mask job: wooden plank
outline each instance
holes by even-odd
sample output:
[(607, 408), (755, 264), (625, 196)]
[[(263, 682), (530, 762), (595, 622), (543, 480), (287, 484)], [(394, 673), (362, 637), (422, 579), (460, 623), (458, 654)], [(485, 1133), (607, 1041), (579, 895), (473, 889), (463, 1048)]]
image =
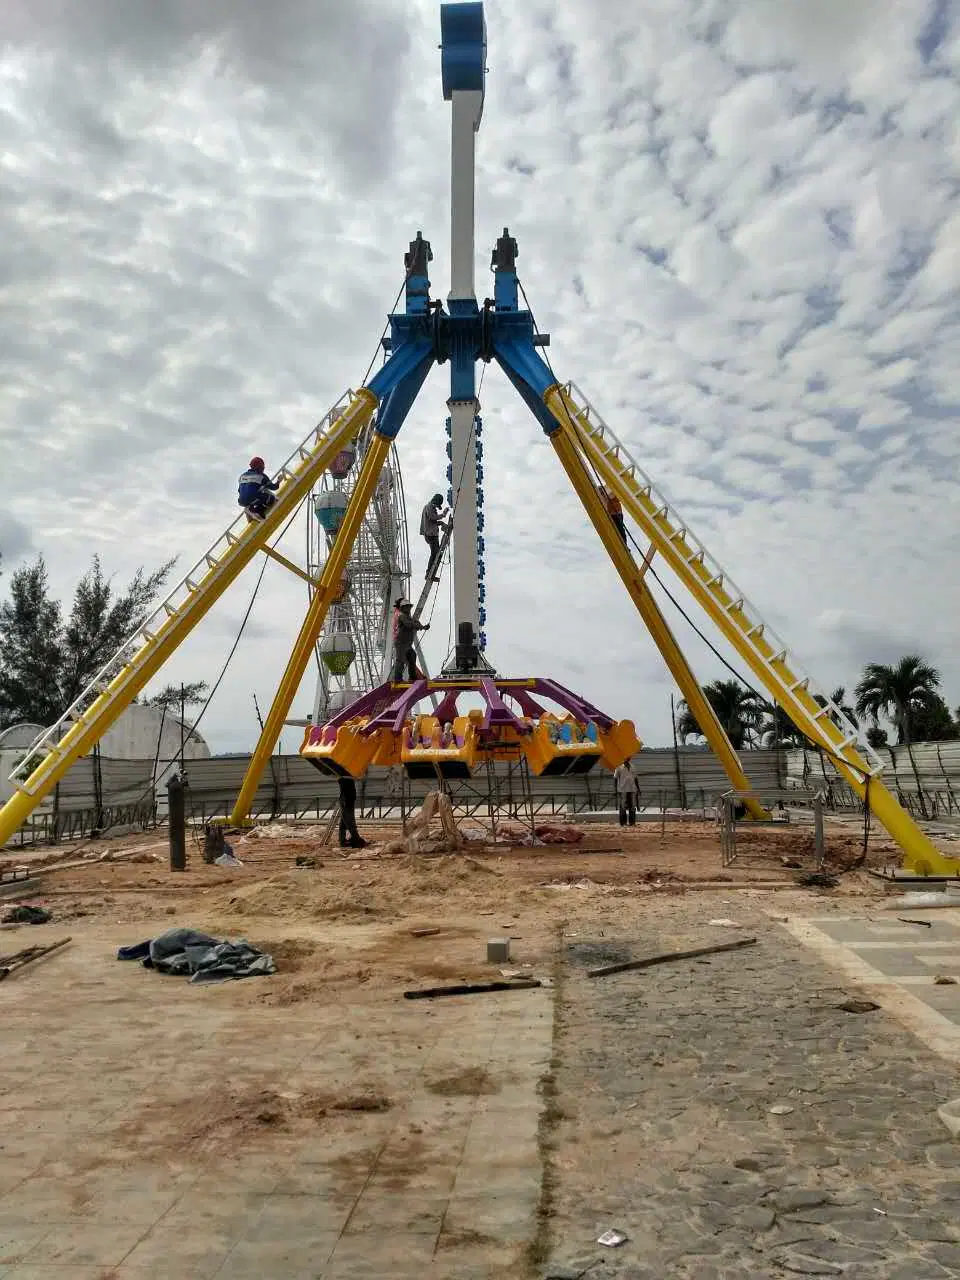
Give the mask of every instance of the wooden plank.
[(658, 954), (638, 960), (614, 964), (587, 971), (587, 977), (598, 977), (628, 971), (644, 969), (666, 963), (740, 949), (757, 944), (757, 939), (753, 937), (689, 950)]

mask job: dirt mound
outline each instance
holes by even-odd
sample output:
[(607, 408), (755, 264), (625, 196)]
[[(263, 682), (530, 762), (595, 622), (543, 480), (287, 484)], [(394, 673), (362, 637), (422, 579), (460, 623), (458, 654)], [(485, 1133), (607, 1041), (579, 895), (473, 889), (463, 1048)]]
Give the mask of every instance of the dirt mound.
[(302, 871), (283, 872), (253, 884), (239, 887), (233, 885), (223, 892), (217, 905), (226, 916), (353, 920), (398, 918), (423, 903), (439, 898), (445, 901), (459, 893), (469, 896), (476, 878), (497, 879), (500, 873), (470, 857), (452, 855), (433, 858), (417, 855), (404, 855), (397, 858), (363, 862), (359, 874), (344, 865), (306, 876)]
[(309, 1130), (331, 1115), (386, 1111), (392, 1105), (390, 1099), (375, 1089), (361, 1089), (342, 1096), (312, 1091), (295, 1094), (264, 1088), (241, 1088), (222, 1084), (185, 1099), (151, 1103), (129, 1124), (123, 1127), (122, 1136), (141, 1154), (156, 1155), (173, 1148), (198, 1156), (230, 1153), (231, 1157), (266, 1133)]

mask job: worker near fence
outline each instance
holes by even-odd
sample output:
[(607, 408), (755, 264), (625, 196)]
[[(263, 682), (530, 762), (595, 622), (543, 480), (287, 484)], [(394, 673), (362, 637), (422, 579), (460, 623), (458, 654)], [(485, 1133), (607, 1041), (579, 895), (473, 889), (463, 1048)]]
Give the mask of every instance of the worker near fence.
[(420, 531), (428, 546), (430, 553), (425, 578), (429, 579), (434, 575), (440, 556), (440, 538), (446, 528), (445, 517), (448, 513), (442, 512), (443, 504), (442, 495), (438, 493), (433, 496), (424, 507), (421, 514)]
[(418, 678), (415, 642), (416, 632), (429, 630), (429, 624), (422, 624), (411, 615), (412, 604), (409, 600), (402, 598), (397, 601), (394, 635), (394, 666), (392, 678), (396, 682), (404, 679), (404, 667), (407, 667), (407, 678), (411, 683)]
[(628, 759), (619, 765), (614, 772), (614, 781), (618, 804), (620, 825), (635, 825), (636, 819), (636, 801), (639, 791), (639, 780), (633, 770), (631, 760)]
[(368, 843), (358, 832), (355, 815), (356, 793), (356, 784), (352, 776), (344, 775), (339, 777), (340, 814), (339, 829), (339, 843), (341, 848), (364, 848)]
[(265, 473), (265, 463), (261, 457), (256, 456), (251, 459), (248, 469), (239, 478), (238, 502), (245, 510), (249, 519), (263, 520), (267, 511), (276, 501), (274, 494), (279, 488), (279, 482), (272, 481)]
[(601, 484), (598, 488), (598, 494), (606, 510), (624, 543), (627, 544), (627, 536), (622, 508), (619, 498)]

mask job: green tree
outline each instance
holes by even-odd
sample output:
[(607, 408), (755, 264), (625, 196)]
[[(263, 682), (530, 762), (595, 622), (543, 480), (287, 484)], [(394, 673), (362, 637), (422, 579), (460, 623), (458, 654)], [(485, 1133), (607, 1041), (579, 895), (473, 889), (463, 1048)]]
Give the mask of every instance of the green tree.
[(9, 599), (0, 604), (0, 729), (24, 720), (47, 726), (55, 720), (63, 709), (57, 677), (61, 660), (62, 615), (59, 603), (50, 598), (47, 568), (40, 556), (34, 564), (15, 570), (10, 579)]
[(24, 720), (46, 725), (56, 721), (149, 613), (172, 567), (172, 560), (148, 576), (139, 569), (124, 591), (115, 592), (97, 557), (77, 585), (66, 622), (61, 604), (51, 597), (46, 565), (42, 555), (35, 563), (16, 569), (10, 578), (9, 599), (0, 606), (0, 728)]
[(186, 707), (193, 706), (201, 703), (205, 700), (208, 690), (208, 684), (203, 681), (196, 681), (182, 685), (168, 684), (157, 693), (145, 699), (145, 705), (161, 708), (169, 712), (179, 713), (181, 706)]
[(877, 749), (888, 746), (888, 734), (883, 728), (876, 724), (870, 726), (866, 732), (866, 739), (869, 745), (876, 750)]
[(809, 745), (806, 737), (793, 723), (785, 711), (775, 703), (765, 703), (764, 712), (768, 718), (764, 720), (759, 729), (759, 739), (764, 746), (770, 748), (795, 748)]
[[(847, 693), (844, 686), (839, 686), (831, 692), (830, 700), (845, 718), (855, 727), (859, 728), (859, 717), (857, 711), (847, 701)], [(826, 705), (822, 697), (818, 696), (816, 700), (821, 705)]]
[(898, 737), (897, 745), (905, 745), (914, 775), (921, 814), (926, 817), (926, 807), (912, 745), (915, 740), (915, 727), (918, 715), (939, 693), (941, 678), (939, 671), (916, 654), (903, 656), (896, 665), (871, 663), (866, 666), (862, 677), (856, 687), (856, 706), (859, 714), (869, 716), (874, 725), (878, 725), (880, 715), (884, 715), (895, 725)]
[(862, 677), (856, 687), (856, 709), (859, 714), (869, 716), (875, 725), (881, 716), (887, 717), (897, 729), (897, 745), (907, 745), (917, 740), (914, 730), (915, 718), (939, 692), (941, 681), (940, 672), (917, 655), (906, 655), (895, 665), (871, 663), (866, 666)]
[(960, 726), (956, 722), (945, 700), (938, 694), (932, 694), (924, 704), (914, 713), (912, 725), (915, 741), (945, 741), (960, 738)]
[(145, 576), (142, 568), (138, 570), (125, 590), (115, 595), (110, 579), (104, 577), (99, 557), (94, 555), (91, 567), (77, 584), (70, 615), (62, 636), (61, 698), (63, 706), (70, 705), (131, 634), (144, 622), (168, 577), (174, 561), (168, 561), (152, 574)]
[[(734, 679), (712, 681), (703, 686), (703, 691), (729, 738), (732, 746), (737, 750), (753, 744), (759, 733), (766, 709), (766, 705), (760, 696)], [(685, 742), (687, 737), (696, 736), (704, 737), (702, 729), (685, 701), (681, 700), (678, 706), (676, 729), (681, 741)]]

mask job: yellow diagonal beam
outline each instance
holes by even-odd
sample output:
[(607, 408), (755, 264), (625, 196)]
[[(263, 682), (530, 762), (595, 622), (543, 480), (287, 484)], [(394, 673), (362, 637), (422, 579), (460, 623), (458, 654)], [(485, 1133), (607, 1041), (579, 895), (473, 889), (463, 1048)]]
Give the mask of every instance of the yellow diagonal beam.
[(317, 586), (317, 580), (295, 563), (277, 551), (274, 547), (265, 545), (262, 549), (267, 556), (283, 566), (311, 586)]
[[(576, 439), (562, 428), (550, 434), (550, 441), (602, 542), (698, 724), (725, 771), (733, 789), (747, 792), (753, 790), (734, 748), (675, 639), (662, 613), (642, 580), (649, 563), (649, 552), (641, 567), (637, 566), (607, 513), (577, 446)], [(753, 798), (743, 800), (751, 816), (761, 820), (771, 815)]]
[(841, 776), (865, 802), (905, 855), (906, 864), (919, 874), (955, 874), (960, 862), (943, 855), (876, 775), (871, 777), (866, 761), (830, 719), (790, 668), (785, 654), (776, 652), (758, 627), (746, 615), (742, 601), (733, 598), (718, 578), (684, 539), (685, 529), (675, 523), (675, 517), (607, 451), (597, 429), (563, 387), (554, 384), (544, 395), (544, 402), (556, 418), (564, 435), (578, 444), (607, 488), (616, 494), (635, 521), (656, 546), (658, 552), (779, 705), (811, 740), (825, 749)]
[(231, 816), (233, 825), (241, 825), (247, 822), (260, 781), (269, 761), (322, 629), (330, 605), (342, 590), (341, 581), (383, 466), (391, 447), (390, 439), (375, 432), (366, 451), (356, 485), (350, 496), (344, 518), (335, 538), (263, 727), (258, 743), (252, 756)]
[(48, 753), (0, 811), (0, 846), (10, 838), (75, 762), (85, 756), (190, 633), (300, 503), (346, 442), (355, 437), (370, 419), (378, 404), (377, 395), (365, 388), (356, 393), (313, 453), (298, 466), (294, 474), (283, 484), (276, 502), (263, 521), (252, 524), (192, 587), (187, 597), (174, 609), (146, 643), (69, 728), (52, 753)]

